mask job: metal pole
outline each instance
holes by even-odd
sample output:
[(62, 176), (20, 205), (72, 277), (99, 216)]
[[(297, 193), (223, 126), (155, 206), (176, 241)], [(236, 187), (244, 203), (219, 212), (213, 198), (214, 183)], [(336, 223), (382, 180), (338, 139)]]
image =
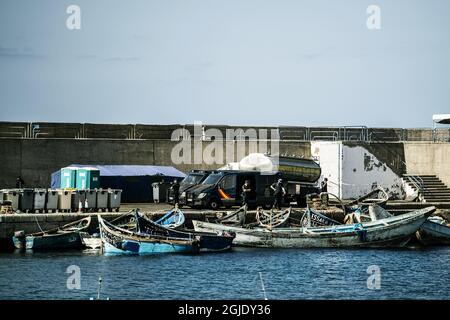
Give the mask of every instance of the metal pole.
[(260, 279), (263, 292), (264, 296), (264, 300), (268, 300), (266, 293), (265, 287), (264, 284), (262, 277), (262, 272), (259, 272)]
[(100, 276), (98, 281), (99, 283), (98, 289), (97, 300), (101, 299), (100, 298), (100, 295), (102, 280), (101, 276)]

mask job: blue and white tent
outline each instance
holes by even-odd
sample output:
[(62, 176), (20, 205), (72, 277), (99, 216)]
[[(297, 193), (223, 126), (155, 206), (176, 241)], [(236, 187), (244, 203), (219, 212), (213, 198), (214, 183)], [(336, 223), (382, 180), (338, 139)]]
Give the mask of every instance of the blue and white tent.
[[(147, 202), (153, 200), (153, 193), (151, 184), (155, 182), (171, 182), (174, 178), (183, 179), (186, 175), (174, 167), (168, 166), (140, 165), (93, 165), (73, 164), (68, 167), (83, 168), (91, 168), (100, 170), (100, 186), (103, 188), (122, 189), (122, 202)], [(59, 170), (52, 174), (51, 181), (51, 188), (55, 189), (60, 187), (61, 175)]]

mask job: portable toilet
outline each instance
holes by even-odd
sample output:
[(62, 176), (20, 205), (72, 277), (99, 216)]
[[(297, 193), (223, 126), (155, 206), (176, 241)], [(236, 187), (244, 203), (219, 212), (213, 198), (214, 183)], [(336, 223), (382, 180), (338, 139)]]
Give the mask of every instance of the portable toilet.
[(91, 189), (95, 189), (100, 188), (100, 172), (98, 169), (94, 168), (78, 168), (76, 174), (76, 188), (82, 190)]
[(76, 188), (76, 180), (77, 168), (73, 167), (66, 167), (61, 169), (61, 173), (60, 188), (65, 189)]

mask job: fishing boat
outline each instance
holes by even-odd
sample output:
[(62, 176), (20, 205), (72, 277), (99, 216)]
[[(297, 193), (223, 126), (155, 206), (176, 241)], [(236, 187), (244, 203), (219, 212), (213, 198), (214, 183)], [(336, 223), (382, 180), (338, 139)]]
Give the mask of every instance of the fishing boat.
[[(174, 237), (181, 238), (191, 238), (196, 237), (199, 241), (199, 248), (200, 252), (204, 252), (208, 251), (213, 252), (217, 252), (226, 251), (231, 249), (235, 234), (228, 232), (197, 232), (192, 230), (180, 229), (174, 230), (169, 228), (169, 235)], [(139, 226), (140, 230), (146, 232), (151, 233), (157, 227), (154, 222), (149, 219), (143, 214), (137, 211), (137, 215), (136, 221)]]
[(223, 217), (214, 219), (215, 220), (211, 222), (219, 223), (227, 225), (232, 225), (239, 226), (237, 225), (244, 226), (245, 224), (245, 220), (247, 212), (247, 208), (246, 206), (242, 206), (233, 212), (229, 213), (224, 216)]
[(87, 232), (80, 232), (80, 236), (82, 244), (84, 247), (89, 249), (96, 250), (101, 249), (102, 244), (101, 239), (99, 234), (92, 234), (92, 235)]
[(416, 233), (417, 239), (424, 245), (431, 245), (435, 244), (450, 245), (450, 225), (442, 218), (438, 216), (434, 216), (427, 219), (427, 220), (420, 228)]
[(285, 210), (277, 211), (272, 210), (267, 212), (260, 208), (257, 209), (256, 216), (256, 220), (261, 227), (272, 228), (277, 228), (286, 227), (289, 223), (289, 219), (292, 211), (291, 207)]
[(339, 247), (399, 247), (404, 246), (425, 221), (436, 209), (435, 207), (429, 207), (398, 216), (394, 216), (373, 221), (346, 225), (342, 225), (315, 227), (275, 228), (271, 229), (259, 227), (255, 228), (243, 228), (193, 220), (193, 224), (196, 231), (217, 232), (223, 231), (234, 232), (236, 236), (234, 243), (241, 246), (276, 248), (316, 248)]
[(19, 249), (43, 250), (66, 249), (77, 249), (82, 248), (82, 244), (80, 236), (80, 232), (87, 230), (89, 228), (91, 221), (91, 217), (87, 217), (65, 225), (61, 227), (26, 235), (22, 230), (15, 233), (13, 240), (15, 247)]
[[(174, 230), (160, 225), (148, 219), (147, 217), (136, 210), (133, 215), (127, 215), (131, 222), (126, 224), (122, 224), (129, 227), (120, 227), (112, 224), (99, 217), (100, 233), (105, 253), (120, 253), (143, 254), (178, 252), (181, 253), (197, 253), (203, 251), (225, 251), (230, 249), (235, 235), (227, 232), (193, 232)], [(128, 226), (134, 225), (132, 228)]]
[(176, 207), (167, 212), (164, 216), (154, 222), (168, 228), (173, 229), (181, 228), (184, 225), (185, 221), (185, 216), (183, 212), (177, 207), (179, 206), (174, 206)]
[(103, 246), (103, 251), (107, 254), (143, 254), (166, 253), (194, 253), (198, 252), (198, 239), (194, 238), (179, 238), (170, 236), (169, 229), (164, 229), (163, 227), (155, 228), (147, 233), (141, 232), (137, 226), (135, 231), (114, 225), (105, 220), (98, 214), (100, 233)]

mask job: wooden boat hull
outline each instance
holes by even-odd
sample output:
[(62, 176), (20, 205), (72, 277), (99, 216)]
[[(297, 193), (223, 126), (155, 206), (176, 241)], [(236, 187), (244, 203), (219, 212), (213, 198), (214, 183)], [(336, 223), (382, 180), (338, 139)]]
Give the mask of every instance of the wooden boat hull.
[(141, 255), (150, 254), (175, 253), (195, 253), (191, 245), (179, 245), (163, 243), (158, 243), (144, 242), (124, 240), (120, 243), (113, 244), (105, 242), (103, 247), (104, 253), (109, 254), (137, 254)]
[(331, 227), (299, 228), (278, 228), (270, 230), (263, 228), (248, 229), (198, 221), (193, 221), (194, 227), (196, 231), (219, 231), (234, 232), (236, 236), (234, 243), (241, 246), (277, 248), (317, 248), (340, 247), (400, 247), (405, 245), (414, 234), (432, 213), (436, 208), (430, 207), (424, 209), (398, 216), (361, 224), (335, 226)]
[(189, 239), (195, 238), (198, 239), (199, 246), (198, 250), (201, 252), (221, 252), (226, 251), (231, 249), (233, 240), (234, 240), (234, 235), (214, 232), (212, 233), (206, 233), (196, 232), (192, 230), (179, 229), (175, 230), (168, 228), (164, 226), (155, 226), (155, 222), (152, 221), (143, 215), (140, 215), (137, 219), (140, 225), (143, 230), (147, 229), (150, 230), (157, 228), (166, 233), (169, 237)]
[(24, 242), (17, 238), (13, 236), (13, 241), (16, 248), (20, 249), (33, 250), (47, 250), (70, 249), (77, 249), (82, 248), (81, 238), (80, 240), (79, 232), (66, 232), (68, 233), (55, 234), (43, 236), (26, 236), (25, 241), (25, 248), (24, 246)]
[(441, 245), (450, 245), (450, 228), (446, 225), (427, 220), (420, 228), (416, 234), (417, 237), (420, 242), (425, 245), (434, 245), (432, 244)]
[(97, 249), (101, 249), (102, 245), (102, 242), (100, 237), (98, 236), (93, 236), (88, 233), (84, 232), (80, 232), (80, 236), (82, 244), (85, 248), (96, 250)]
[(92, 219), (88, 217), (70, 223), (63, 226), (62, 227), (36, 233), (25, 235), (22, 231), (16, 232), (14, 237), (12, 239), (15, 247), (22, 250), (48, 250), (71, 249), (81, 249), (83, 246), (81, 241), (80, 232), (89, 228)]
[(119, 228), (106, 223), (100, 216), (98, 216), (100, 229), (100, 234), (103, 245), (104, 254), (137, 254), (141, 255), (163, 253), (198, 253), (198, 240), (194, 238), (192, 239), (181, 239), (172, 237), (152, 236), (151, 234), (139, 233), (134, 232)]

